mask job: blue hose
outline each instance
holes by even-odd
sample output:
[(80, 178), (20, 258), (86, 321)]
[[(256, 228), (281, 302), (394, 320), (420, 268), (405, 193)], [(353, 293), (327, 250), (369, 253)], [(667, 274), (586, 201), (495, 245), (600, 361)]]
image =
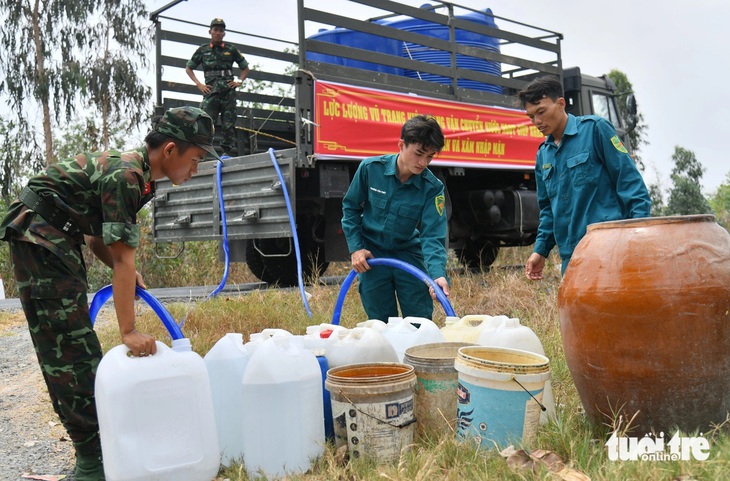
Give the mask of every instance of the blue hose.
[[(148, 291), (136, 286), (136, 294), (149, 305), (162, 321), (170, 334), (173, 340), (181, 339), (185, 338), (180, 328), (166, 308)], [(106, 303), (112, 295), (112, 285), (107, 285), (98, 291), (95, 295), (89, 307), (89, 312), (92, 324), (95, 322), (96, 315), (104, 303)]]
[(207, 297), (206, 300), (217, 295), (225, 286), (228, 278), (230, 267), (230, 253), (228, 239), (226, 214), (225, 211), (225, 206), (222, 189), (222, 167), (223, 163), (220, 159), (217, 163), (216, 176), (220, 211), (221, 213), (221, 219), (223, 242), (223, 247), (225, 258), (225, 262), (224, 273), (221, 281), (217, 288), (212, 291)]
[[(366, 261), (371, 266), (386, 266), (399, 268), (411, 274), (433, 288), (437, 298), (444, 309), (446, 316), (451, 316), (455, 317), (456, 315), (448, 299), (445, 295), (440, 287), (424, 272), (412, 265), (398, 259), (386, 258), (371, 258)], [(331, 324), (335, 325), (339, 325), (343, 303), (350, 286), (357, 274), (357, 272), (353, 269), (344, 280), (339, 293), (334, 310)]]
[(302, 265), (295, 219), (293, 213), (285, 181), (282, 174), (275, 156), (273, 148), (269, 148), (268, 153), (273, 164), (282, 187), (282, 191), (284, 196), (292, 232), (296, 258), (297, 262), (297, 276), (300, 293), (306, 310), (309, 317), (312, 318), (312, 313), (304, 290), (304, 286), (302, 276)]

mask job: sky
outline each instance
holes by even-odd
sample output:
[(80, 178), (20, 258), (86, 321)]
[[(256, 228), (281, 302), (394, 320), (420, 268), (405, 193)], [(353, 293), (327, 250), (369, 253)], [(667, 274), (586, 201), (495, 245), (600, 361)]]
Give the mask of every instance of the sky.
[[(633, 86), (639, 109), (647, 126), (645, 137), (650, 145), (643, 145), (639, 153), (646, 167), (644, 175), (647, 184), (658, 183), (666, 189), (671, 183), (672, 157), (676, 145), (692, 151), (706, 170), (702, 180), (703, 192), (710, 196), (727, 178), (730, 168), (723, 145), (730, 136), (730, 122), (722, 120), (726, 81), (730, 76), (730, 65), (727, 54), (730, 50), (730, 3), (726, 0), (708, 0), (653, 2), (646, 0), (614, 0), (610, 3), (585, 0), (554, 0), (550, 2), (533, 0), (455, 0), (457, 4), (479, 9), (490, 8), (495, 15), (561, 33), (563, 67), (579, 66), (583, 73), (599, 76), (615, 68), (625, 73)], [(167, 16), (207, 24), (214, 17), (223, 17), (230, 29), (277, 38), (297, 40), (296, 0), (187, 0), (165, 12)], [(304, 0), (307, 7), (339, 12), (343, 5), (348, 5), (347, 15), (358, 18), (370, 18), (370, 12), (343, 0)], [(169, 4), (171, 0), (146, 0), (148, 10), (153, 11)], [(411, 6), (421, 6), (427, 0), (397, 0)], [(201, 29), (198, 34), (207, 36), (207, 29)], [(195, 33), (196, 27), (191, 25), (190, 32)]]

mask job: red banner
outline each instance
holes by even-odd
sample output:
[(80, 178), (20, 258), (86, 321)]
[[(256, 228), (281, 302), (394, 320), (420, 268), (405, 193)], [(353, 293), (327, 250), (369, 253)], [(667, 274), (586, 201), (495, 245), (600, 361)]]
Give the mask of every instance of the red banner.
[(429, 114), (437, 119), (445, 135), (445, 145), (442, 151), (434, 160), (434, 164), (468, 167), (485, 166), (500, 168), (517, 168), (526, 170), (534, 168), (536, 150), (545, 137), (532, 124), (523, 111), (511, 109), (456, 102), (357, 87), (325, 81), (315, 81), (315, 138), (314, 153), (321, 158), (362, 158), (396, 152), (401, 129), (406, 120), (418, 114)]

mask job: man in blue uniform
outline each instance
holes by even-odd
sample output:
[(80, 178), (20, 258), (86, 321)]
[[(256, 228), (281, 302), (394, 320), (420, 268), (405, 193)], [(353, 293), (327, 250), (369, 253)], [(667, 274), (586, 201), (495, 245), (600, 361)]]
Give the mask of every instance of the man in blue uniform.
[[(220, 18), (216, 18), (211, 21), (209, 33), (211, 37), (210, 43), (201, 45), (186, 64), (186, 73), (205, 97), (199, 106), (215, 121), (220, 113), (221, 121), (221, 130), (223, 138), (221, 144), (224, 154), (234, 157), (238, 155), (238, 148), (235, 127), (237, 118), (236, 107), (236, 89), (242, 85), (249, 72), (248, 62), (234, 45), (223, 42), (226, 26), (224, 21)], [(202, 64), (204, 72), (205, 83), (201, 83), (197, 78), (193, 70)], [(234, 62), (242, 69), (238, 79), (234, 79), (232, 70)]]
[(650, 216), (651, 204), (649, 193), (634, 161), (623, 145), (611, 123), (604, 118), (592, 115), (577, 117), (566, 113), (562, 82), (557, 77), (540, 77), (518, 93), (518, 97), (530, 120), (547, 137), (538, 150), (535, 169), (540, 216), (538, 232), (533, 252), (526, 263), (526, 276), (531, 280), (541, 279), (546, 258), (557, 243), (562, 263), (562, 274), (566, 270), (575, 247), (585, 234), (589, 224), (600, 222)]
[(408, 263), (427, 273), (448, 297), (449, 287), (446, 275), (447, 252), (446, 248), (447, 226), (443, 185), (427, 167), (433, 158), (444, 147), (444, 136), (438, 123), (432, 117), (420, 115), (408, 120), (402, 127), (397, 153), (368, 158), (362, 161), (343, 200), (342, 226), (351, 256), (352, 267), (359, 273), (359, 293), (368, 318), (387, 322), (389, 317), (398, 317), (398, 304), (404, 317), (410, 316), (432, 318), (434, 293), (429, 293), (429, 287), (417, 278), (400, 269), (384, 266), (370, 267), (366, 260), (372, 258), (394, 258)]

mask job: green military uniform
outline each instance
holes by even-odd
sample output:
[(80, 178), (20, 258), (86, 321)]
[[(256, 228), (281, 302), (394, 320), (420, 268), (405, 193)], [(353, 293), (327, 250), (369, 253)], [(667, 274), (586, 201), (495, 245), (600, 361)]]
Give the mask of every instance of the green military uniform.
[[(137, 212), (155, 195), (147, 147), (123, 152), (86, 153), (51, 165), (43, 172), (31, 178), (18, 200), (12, 204), (0, 225), (0, 240), (8, 241), (19, 295), (42, 372), (55, 410), (73, 442), (77, 454), (76, 479), (104, 479), (99, 460), (101, 450), (94, 394), (95, 374), (102, 355), (101, 347), (91, 322), (87, 300), (87, 276), (81, 248), (85, 235), (100, 236), (107, 245), (118, 241), (137, 248), (141, 232), (136, 222)], [(198, 144), (211, 144), (213, 135), (212, 120), (201, 110), (192, 106), (169, 110), (155, 129), (168, 137)], [(215, 152), (212, 145), (198, 145), (209, 152)]]
[[(244, 57), (234, 45), (223, 42), (218, 46), (210, 42), (199, 47), (185, 66), (194, 69), (202, 65), (206, 84), (211, 87), (211, 91), (206, 95), (199, 107), (204, 110), (215, 120), (220, 113), (221, 119), (221, 129), (223, 137), (221, 146), (228, 155), (234, 156), (238, 155), (235, 127), (237, 118), (236, 109), (236, 89), (228, 86), (228, 82), (234, 79), (232, 69), (234, 61), (243, 71), (248, 67), (248, 63)], [(217, 24), (226, 25), (222, 23), (212, 23), (211, 27)]]
[[(139, 228), (136, 224), (136, 212), (153, 196), (146, 148), (122, 153), (115, 151), (83, 155), (51, 165), (44, 173), (31, 178), (21, 198), (31, 206), (19, 201), (12, 205), (0, 228), (3, 240), (9, 240), (20, 301), (24, 310), (35, 349), (53, 406), (81, 457), (97, 457), (101, 454), (94, 394), (95, 373), (103, 353), (88, 312), (86, 270), (82, 254), (83, 234), (103, 236), (106, 245), (119, 240), (135, 247), (139, 241)], [(62, 225), (55, 226), (31, 209), (34, 202), (45, 202), (60, 218), (65, 212), (69, 229), (65, 232)]]
[[(369, 158), (362, 161), (343, 200), (343, 214), (342, 225), (350, 253), (366, 248), (377, 258), (393, 258), (407, 262), (425, 272), (433, 279), (446, 276), (446, 251), (447, 220), (444, 210), (444, 186), (429, 169), (403, 183), (398, 178), (396, 162), (398, 154), (390, 154)], [(431, 318), (433, 313), (433, 303), (427, 284), (401, 269), (382, 266), (377, 266), (359, 275), (359, 291), (364, 308), (369, 318), (387, 321), (389, 317), (398, 317), (398, 303), (403, 317), (411, 316)]]

